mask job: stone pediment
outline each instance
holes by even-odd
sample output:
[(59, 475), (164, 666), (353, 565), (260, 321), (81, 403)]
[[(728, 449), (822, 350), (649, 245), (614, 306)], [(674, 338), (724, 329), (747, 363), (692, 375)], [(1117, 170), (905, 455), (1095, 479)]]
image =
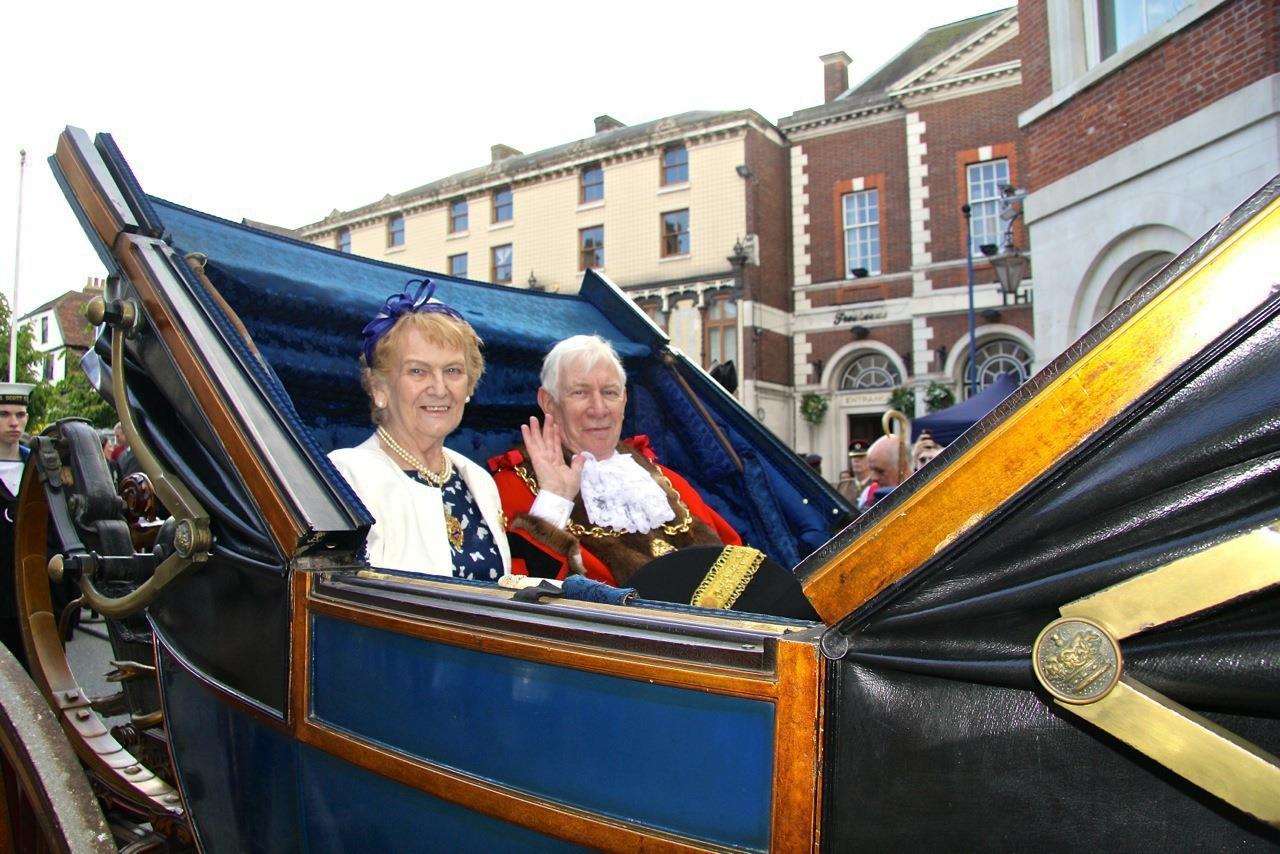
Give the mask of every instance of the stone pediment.
[(1011, 8), (991, 22), (957, 44), (938, 54), (900, 79), (890, 87), (891, 92), (935, 85), (946, 85), (950, 78), (965, 76), (988, 65), (985, 58), (997, 49), (1015, 38), (1019, 32), (1016, 8)]

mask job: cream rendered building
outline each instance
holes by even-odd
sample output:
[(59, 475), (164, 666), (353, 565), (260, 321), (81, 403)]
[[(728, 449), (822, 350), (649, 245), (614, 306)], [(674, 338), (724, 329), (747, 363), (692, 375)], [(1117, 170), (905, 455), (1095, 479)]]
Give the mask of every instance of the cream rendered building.
[(783, 137), (772, 124), (751, 110), (724, 112), (690, 112), (629, 127), (602, 115), (591, 137), (527, 155), (504, 145), (494, 145), (489, 165), (456, 174), (351, 211), (333, 211), (326, 219), (297, 229), (310, 242), (400, 264), (485, 281), (574, 293), (588, 264), (626, 290), (670, 335), (675, 346), (706, 367), (732, 360), (742, 381), (737, 397), (786, 441), (790, 441), (789, 336), (788, 234), (786, 229), (787, 167)]

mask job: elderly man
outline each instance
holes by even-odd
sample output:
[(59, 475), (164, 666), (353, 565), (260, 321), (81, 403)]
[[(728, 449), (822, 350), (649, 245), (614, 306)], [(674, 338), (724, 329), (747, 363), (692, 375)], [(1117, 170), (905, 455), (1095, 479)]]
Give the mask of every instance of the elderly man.
[(644, 435), (620, 441), (626, 398), (626, 372), (612, 347), (600, 337), (581, 335), (559, 342), (544, 359), (537, 399), (545, 417), (541, 424), (536, 417), (521, 427), (523, 446), (489, 460), (508, 520), (513, 572), (560, 579), (573, 572), (610, 584), (624, 585), (642, 566), (657, 557), (692, 546), (740, 545), (742, 539), (679, 474), (659, 464)]
[(889, 494), (900, 482), (899, 440), (892, 436), (882, 436), (871, 445), (866, 456), (866, 464), (870, 481), (859, 496), (856, 509), (863, 513), (879, 500)]

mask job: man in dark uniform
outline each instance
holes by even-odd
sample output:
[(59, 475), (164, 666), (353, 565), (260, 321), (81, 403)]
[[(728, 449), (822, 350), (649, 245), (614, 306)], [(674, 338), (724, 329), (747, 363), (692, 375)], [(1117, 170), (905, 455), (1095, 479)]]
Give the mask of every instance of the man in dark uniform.
[(20, 661), (24, 659), (15, 595), (14, 574), (14, 533), (19, 487), (24, 465), (30, 450), (20, 443), (28, 421), (28, 396), (34, 385), (22, 383), (0, 383), (0, 506), (0, 616), (0, 642), (4, 643)]

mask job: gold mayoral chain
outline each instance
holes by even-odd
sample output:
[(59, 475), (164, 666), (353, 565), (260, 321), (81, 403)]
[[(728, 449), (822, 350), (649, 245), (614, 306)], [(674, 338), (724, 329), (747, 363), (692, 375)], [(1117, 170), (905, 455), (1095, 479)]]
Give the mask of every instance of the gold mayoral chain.
[[(668, 498), (674, 503), (677, 516), (672, 522), (662, 525), (659, 529), (671, 537), (687, 532), (691, 528), (693, 520), (691, 512), (667, 477), (659, 470), (651, 473), (663, 488)], [(569, 520), (565, 529), (578, 538), (586, 537), (613, 538), (620, 537), (630, 532), (610, 527), (593, 525), (588, 527)], [(675, 546), (660, 537), (654, 536), (649, 546), (651, 555), (658, 558), (676, 550)], [(513, 469), (535, 496), (539, 493), (540, 489), (536, 480), (523, 465), (516, 465)]]
[[(381, 440), (397, 455), (416, 470), (429, 485), (442, 489), (452, 476), (453, 470), (451, 461), (447, 454), (442, 453), (444, 460), (443, 470), (439, 473), (433, 472), (420, 460), (397, 443), (385, 428), (379, 426), (377, 433)], [(448, 540), (454, 552), (461, 550), (463, 543), (463, 531), (460, 521), (449, 512), (446, 504), (443, 510), (445, 527)]]

